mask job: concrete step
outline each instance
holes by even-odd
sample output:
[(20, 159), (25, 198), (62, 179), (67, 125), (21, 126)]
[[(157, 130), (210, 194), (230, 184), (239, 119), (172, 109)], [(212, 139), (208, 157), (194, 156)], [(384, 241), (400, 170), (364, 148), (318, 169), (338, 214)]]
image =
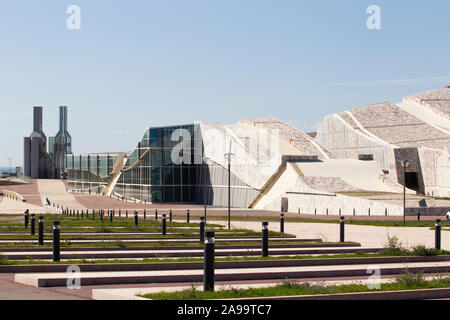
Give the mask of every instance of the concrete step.
[[(204, 252), (202, 248), (194, 250), (180, 249), (167, 251), (153, 250), (148, 250), (120, 251), (122, 250), (110, 251), (104, 250), (87, 252), (83, 251), (76, 251), (68, 253), (61, 252), (60, 259), (85, 259), (122, 258), (126, 259), (131, 258), (178, 257), (203, 257)], [(273, 256), (288, 255), (330, 254), (364, 252), (368, 253), (379, 252), (383, 248), (365, 248), (344, 247), (340, 248), (303, 248), (297, 249), (287, 248), (269, 249), (269, 255)], [(26, 260), (31, 259), (48, 260), (52, 259), (52, 253), (47, 251), (40, 251), (36, 252), (8, 252), (1, 255), (10, 260)], [(223, 257), (230, 256), (256, 256), (261, 255), (261, 248), (229, 249), (224, 249), (216, 248), (215, 255)]]
[[(444, 255), (442, 256), (429, 256), (425, 257), (421, 256), (387, 257), (367, 257), (347, 258), (293, 259), (265, 260), (216, 261), (215, 260), (215, 269), (254, 268), (258, 268), (296, 266), (319, 266), (342, 265), (365, 264), (398, 263), (450, 261), (450, 255)], [(203, 269), (203, 261), (197, 262), (163, 262), (141, 263), (113, 263), (91, 264), (82, 264), (78, 265), (81, 272), (87, 272), (130, 271), (172, 270), (184, 270)], [(35, 265), (25, 264), (23, 265), (0, 265), (0, 273), (48, 273), (65, 272), (70, 265), (66, 264), (47, 264)]]
[[(99, 240), (95, 239), (77, 240), (70, 240), (71, 244), (102, 243), (107, 243), (116, 242), (120, 241), (126, 243), (161, 243), (161, 242), (169, 244), (174, 243), (199, 243), (199, 238), (190, 238), (186, 240), (186, 238), (177, 238), (179, 239), (171, 238), (146, 238), (142, 239), (138, 238), (134, 239), (123, 239), (119, 238), (117, 239)], [(261, 241), (261, 238), (241, 238), (237, 237), (235, 238), (224, 238), (215, 240), (216, 243), (231, 242), (229, 243), (238, 242), (246, 243), (249, 242), (257, 242)], [(310, 243), (321, 242), (321, 239), (296, 239), (290, 238), (286, 239), (280, 238), (277, 239), (271, 238), (268, 240), (272, 243), (289, 241), (290, 242)], [(37, 239), (29, 239), (25, 240), (0, 240), (0, 244), (4, 244), (13, 243), (18, 245), (37, 244)], [(44, 240), (44, 244), (51, 245), (53, 240)]]
[[(163, 250), (193, 250), (202, 249), (203, 245), (199, 244), (195, 246), (147, 246), (125, 247), (62, 247), (60, 252), (81, 251), (133, 251), (154, 250), (158, 251)], [(328, 248), (351, 247), (360, 247), (360, 244), (340, 243), (307, 243), (303, 244), (300, 243), (296, 244), (271, 244), (270, 248)], [(29, 253), (34, 252), (52, 252), (52, 248), (33, 247), (35, 248), (0, 248), (0, 253), (5, 252), (25, 252)], [(261, 244), (246, 244), (244, 245), (216, 245), (216, 249), (245, 249), (249, 248), (253, 249), (257, 248), (261, 248)]]
[[(366, 276), (371, 273), (367, 271), (374, 268), (372, 264), (359, 264), (353, 265), (314, 266), (300, 267), (270, 267), (262, 268), (215, 269), (215, 281), (256, 280), (270, 280), (290, 278), (312, 278), (358, 276)], [(158, 270), (156, 271), (129, 271), (107, 272), (82, 272), (80, 276), (82, 286), (93, 285), (150, 283), (201, 282), (203, 279), (203, 270)], [(414, 272), (432, 273), (449, 272), (450, 264), (447, 260), (442, 262), (394, 263), (376, 264), (383, 275), (399, 274), (405, 271)], [(15, 274), (15, 282), (36, 287), (46, 287), (67, 286), (67, 279), (73, 279), (74, 273), (32, 273), (30, 274)]]

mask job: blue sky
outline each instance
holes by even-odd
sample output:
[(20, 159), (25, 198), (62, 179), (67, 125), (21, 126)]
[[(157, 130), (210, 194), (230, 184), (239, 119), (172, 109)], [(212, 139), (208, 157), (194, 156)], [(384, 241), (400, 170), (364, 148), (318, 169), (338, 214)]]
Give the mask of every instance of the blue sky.
[[(47, 136), (54, 136), (58, 129), (58, 105), (69, 105), (69, 131), (72, 135), (74, 152), (126, 151), (134, 147), (146, 127), (198, 121), (228, 123), (251, 117), (276, 117), (305, 131), (313, 131), (317, 123), (327, 114), (384, 101), (398, 102), (405, 95), (450, 85), (450, 0), (413, 1), (345, 0), (341, 1), (261, 0), (131, 0), (127, 1), (79, 0), (16, 0), (0, 2), (0, 166), (8, 166), (10, 156), (15, 164), (22, 165), (23, 137), (29, 135), (32, 129), (32, 106), (44, 106), (44, 130)], [(381, 8), (381, 30), (368, 30), (366, 8), (373, 3)], [(78, 5), (81, 10), (81, 30), (69, 30), (66, 26), (68, 5)]]

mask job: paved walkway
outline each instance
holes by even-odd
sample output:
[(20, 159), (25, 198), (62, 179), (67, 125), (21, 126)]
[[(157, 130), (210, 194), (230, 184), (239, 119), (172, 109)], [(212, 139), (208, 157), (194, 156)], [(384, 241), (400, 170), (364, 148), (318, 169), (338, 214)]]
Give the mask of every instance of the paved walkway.
[(42, 206), (35, 205), (30, 203), (17, 201), (4, 197), (0, 197), (0, 214), (22, 214), (26, 211), (25, 210), (29, 209), (31, 214), (40, 214), (46, 212), (50, 212), (49, 210)]
[(57, 204), (65, 206), (63, 207), (68, 207), (80, 209), (86, 209), (86, 207), (79, 203), (74, 196), (66, 191), (66, 186), (62, 180), (48, 180), (41, 179), (33, 182), (37, 184), (39, 193), (43, 199), (48, 198), (51, 202)]
[[(435, 235), (435, 231), (425, 227), (386, 227), (374, 226), (352, 225), (345, 225), (345, 240), (357, 242), (361, 243), (362, 247), (383, 247), (389, 237), (395, 236), (398, 237), (404, 246), (411, 247), (418, 245), (425, 245), (428, 247), (434, 247)], [(285, 233), (293, 234), (300, 238), (320, 238), (324, 241), (329, 241), (334, 242), (339, 241), (339, 224), (325, 223), (285, 223)], [(243, 228), (257, 231), (261, 231), (261, 222), (241, 221), (232, 221), (232, 228)], [(441, 245), (443, 250), (450, 250), (450, 231), (442, 231), (442, 236)], [(279, 223), (269, 222), (269, 229), (275, 231), (279, 231)], [(224, 225), (228, 222), (220, 221), (211, 221), (209, 222), (220, 223)]]

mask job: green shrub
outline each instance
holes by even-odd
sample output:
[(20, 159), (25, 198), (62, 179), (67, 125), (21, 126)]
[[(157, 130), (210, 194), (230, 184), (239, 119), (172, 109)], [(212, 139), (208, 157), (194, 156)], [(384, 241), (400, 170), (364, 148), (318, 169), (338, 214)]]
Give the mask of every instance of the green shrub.
[(0, 254), (0, 265), (4, 265), (8, 264), (8, 260), (9, 261), (4, 255)]
[(421, 273), (410, 273), (410, 272), (406, 270), (406, 271), (396, 278), (395, 283), (403, 287), (410, 288), (414, 288), (421, 287), (425, 286), (427, 282), (426, 281), (423, 274)]
[(418, 245), (413, 248), (412, 253), (413, 255), (422, 256), (433, 256), (438, 255), (442, 252), (440, 250), (433, 248), (427, 248), (423, 245)]
[(399, 239), (395, 236), (389, 237), (388, 235), (388, 239), (386, 243), (385, 241), (384, 248), (381, 252), (386, 255), (399, 256), (406, 255), (409, 253), (407, 249), (403, 245)]

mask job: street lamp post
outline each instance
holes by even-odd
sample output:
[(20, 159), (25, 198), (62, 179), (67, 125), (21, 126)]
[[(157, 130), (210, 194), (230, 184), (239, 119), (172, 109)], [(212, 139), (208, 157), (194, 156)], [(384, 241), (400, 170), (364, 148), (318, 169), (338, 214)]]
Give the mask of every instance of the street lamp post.
[(202, 169), (203, 175), (203, 193), (204, 211), (205, 224), (206, 226), (207, 216), (207, 209), (206, 190), (206, 166), (209, 159), (208, 157), (204, 157), (202, 162), (203, 170)]
[(235, 154), (231, 153), (231, 140), (230, 142), (230, 147), (229, 152), (225, 154), (228, 164), (228, 230), (232, 229), (231, 228), (231, 162), (232, 158), (234, 155)]
[(402, 159), (401, 164), (403, 168), (403, 176), (404, 180), (403, 189), (403, 225), (406, 226), (406, 167), (408, 167), (409, 163), (409, 161), (407, 160), (403, 160)]

